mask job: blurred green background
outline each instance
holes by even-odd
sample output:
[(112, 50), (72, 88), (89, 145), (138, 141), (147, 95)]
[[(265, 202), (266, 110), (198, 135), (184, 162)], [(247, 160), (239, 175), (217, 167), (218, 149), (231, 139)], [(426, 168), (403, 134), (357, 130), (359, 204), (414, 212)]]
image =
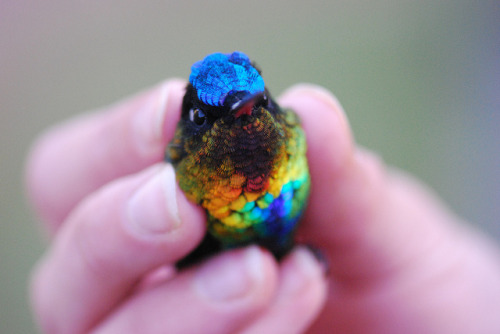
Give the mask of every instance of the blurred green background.
[(168, 1), (21, 1), (7, 0), (0, 3), (0, 333), (28, 333), (36, 331), (29, 311), (26, 287), (30, 270), (46, 246), (26, 201), (23, 186), (23, 165), (30, 144), (45, 127), (85, 110), (108, 104), (171, 76), (187, 78), (192, 63), (211, 52), (240, 50), (246, 52), (261, 65), (267, 85), (276, 96), (291, 84), (307, 81), (323, 85), (335, 93), (345, 108), (358, 142), (378, 152), (388, 162), (413, 173), (431, 185), (457, 212), (499, 240), (500, 166), (500, 3), (496, 1), (368, 1), (220, 1), (216, 2)]

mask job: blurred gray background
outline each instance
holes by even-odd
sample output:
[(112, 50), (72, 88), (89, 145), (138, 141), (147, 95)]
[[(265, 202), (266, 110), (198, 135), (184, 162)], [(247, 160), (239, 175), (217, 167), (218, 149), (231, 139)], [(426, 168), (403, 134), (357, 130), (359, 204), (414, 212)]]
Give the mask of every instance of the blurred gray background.
[(267, 86), (277, 95), (287, 87), (298, 82), (311, 82), (323, 85), (335, 93), (345, 108), (358, 142), (380, 153), (387, 162), (415, 174), (433, 187), (455, 211), (494, 237), (500, 239), (499, 213), (500, 187), (500, 3), (496, 1), (397, 1), (242, 1), (195, 2), (189, 1), (25, 1), (3, 0), (0, 6), (0, 333), (36, 333), (29, 309), (26, 287), (30, 270), (47, 246), (25, 199), (23, 187), (23, 166), (30, 144), (44, 128), (85, 110), (108, 104), (171, 76), (187, 78), (192, 63), (213, 52), (244, 51), (262, 67)]

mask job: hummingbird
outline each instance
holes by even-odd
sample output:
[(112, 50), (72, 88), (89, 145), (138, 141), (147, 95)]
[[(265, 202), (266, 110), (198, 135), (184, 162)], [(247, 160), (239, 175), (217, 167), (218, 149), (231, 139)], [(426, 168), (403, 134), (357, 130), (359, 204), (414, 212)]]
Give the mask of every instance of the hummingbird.
[(199, 246), (176, 265), (180, 268), (193, 264), (217, 252), (256, 243), (267, 249), (279, 259), (288, 253), (294, 245), (294, 235), (307, 202), (310, 188), (310, 178), (306, 154), (306, 139), (298, 116), (292, 110), (282, 108), (274, 101), (265, 85), (259, 68), (242, 52), (236, 51), (230, 54), (214, 53), (193, 64), (182, 103), (181, 119), (178, 123), (173, 140), (167, 145), (166, 160), (174, 166), (179, 185), (188, 199), (204, 208), (207, 215), (207, 233)]

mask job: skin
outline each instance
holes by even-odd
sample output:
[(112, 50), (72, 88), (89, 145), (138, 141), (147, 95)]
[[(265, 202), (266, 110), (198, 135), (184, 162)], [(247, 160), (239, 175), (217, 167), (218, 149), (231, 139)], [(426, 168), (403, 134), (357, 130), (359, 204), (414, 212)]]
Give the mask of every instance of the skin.
[(299, 239), (320, 248), (331, 265), (329, 271), (304, 247), (298, 247), (279, 264), (268, 252), (254, 246), (221, 254), (195, 267), (176, 272), (172, 265), (197, 245), (205, 231), (203, 211), (188, 201), (177, 187), (171, 167), (162, 163), (165, 146), (171, 140), (179, 114), (185, 81), (171, 80), (119, 104), (80, 116), (47, 131), (35, 144), (28, 159), (26, 177), (29, 196), (51, 239), (50, 246), (33, 271), (31, 283), (32, 306), (41, 330), (48, 333), (299, 333), (500, 333), (500, 252), (490, 241), (449, 212), (431, 191), (410, 176), (388, 167), (374, 154), (355, 145), (343, 109), (331, 94), (318, 86), (301, 85), (288, 90), (278, 101), (283, 106), (292, 108), (300, 115), (307, 136), (312, 185), (310, 203), (299, 231)]

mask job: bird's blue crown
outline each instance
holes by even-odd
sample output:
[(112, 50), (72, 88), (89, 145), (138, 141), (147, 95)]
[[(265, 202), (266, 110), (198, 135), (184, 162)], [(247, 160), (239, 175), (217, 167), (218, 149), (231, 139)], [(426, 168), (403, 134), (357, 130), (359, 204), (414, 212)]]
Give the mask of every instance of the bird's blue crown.
[(198, 98), (205, 104), (217, 107), (223, 105), (226, 97), (233, 93), (245, 91), (252, 95), (264, 91), (264, 81), (257, 69), (253, 67), (247, 55), (238, 51), (236, 51), (230, 54), (215, 53), (207, 56), (201, 61), (194, 63), (191, 69), (189, 80), (192, 85), (196, 89)]

